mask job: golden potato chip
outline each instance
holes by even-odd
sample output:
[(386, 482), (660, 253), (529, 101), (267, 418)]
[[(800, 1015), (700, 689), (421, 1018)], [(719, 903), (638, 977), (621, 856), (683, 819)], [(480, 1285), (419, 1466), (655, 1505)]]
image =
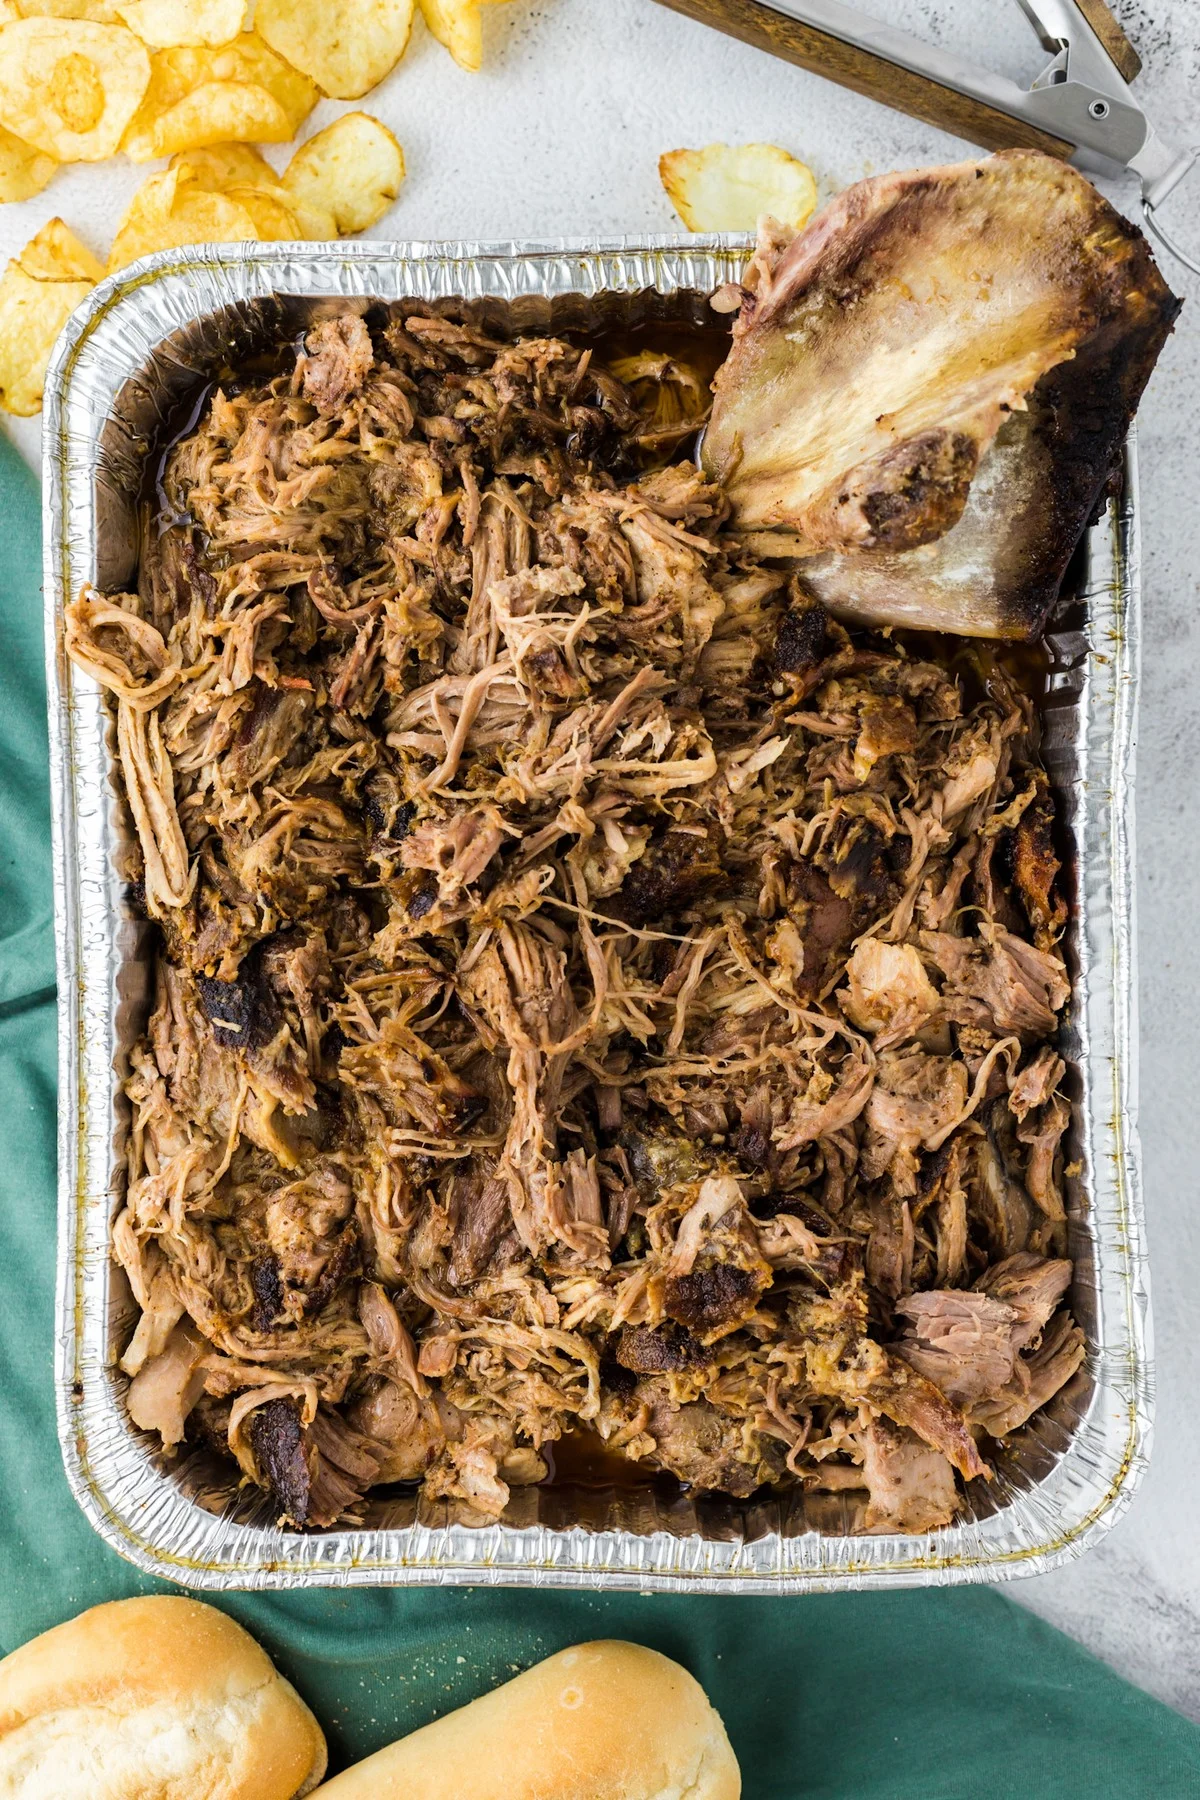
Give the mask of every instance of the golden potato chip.
[(281, 179), (286, 192), (304, 207), (332, 215), (336, 231), (342, 235), (363, 230), (378, 220), (395, 199), (405, 175), (403, 151), (393, 134), (380, 121), (359, 110), (342, 115), (297, 149)]
[(200, 78), (191, 71), (203, 67), (202, 58), (211, 58), (212, 74), (205, 78), (253, 82), (263, 87), (277, 99), (287, 115), (294, 131), (305, 121), (321, 95), (316, 83), (269, 47), (257, 31), (246, 31), (224, 48), (213, 51), (182, 51), (167, 53), (176, 58), (185, 78), (190, 81)]
[(325, 207), (315, 203), (295, 191), (284, 189), (286, 202), (296, 218), (301, 239), (317, 241), (328, 241), (337, 239), (340, 235), (334, 214)]
[(0, 26), (0, 124), (38, 150), (60, 161), (92, 161), (113, 155), (144, 94), (150, 78), (150, 59), (139, 39), (124, 26), (38, 18), (26, 19)]
[(268, 44), (295, 67), (312, 77), (326, 94), (343, 99), (358, 98), (384, 79), (407, 49), (416, 0), (256, 0), (255, 27)]
[(418, 0), (426, 25), (437, 40), (445, 46), (459, 65), (472, 72), (478, 71), (482, 64), (482, 4), (498, 4), (501, 0)]
[(217, 81), (203, 84), (139, 130), (137, 120), (123, 141), (122, 147), (134, 162), (236, 139), (282, 142), (294, 135), (287, 115), (275, 97), (256, 84)]
[(181, 153), (172, 158), (171, 169), (179, 169), (181, 178), (213, 191), (229, 193), (250, 211), (263, 239), (335, 238), (338, 234), (332, 213), (306, 205), (285, 190), (275, 170), (251, 145), (232, 143)]
[(111, 272), (155, 251), (197, 243), (256, 241), (258, 236), (254, 220), (244, 206), (224, 194), (214, 193), (180, 180), (180, 171), (173, 168), (151, 177), (137, 192), (122, 221), (110, 251), (108, 267)]
[(16, 260), (23, 272), (33, 279), (45, 282), (62, 281), (75, 282), (84, 281), (92, 285), (104, 278), (104, 267), (59, 217), (50, 220), (25, 247)]
[(798, 230), (807, 222), (817, 203), (816, 182), (809, 168), (776, 145), (758, 143), (736, 146), (715, 143), (698, 150), (681, 149), (662, 155), (659, 164), (660, 179), (682, 220), (690, 231), (752, 231), (760, 215), (769, 214)]
[(218, 192), (227, 191), (231, 186), (250, 184), (277, 187), (280, 179), (271, 165), (252, 145), (240, 141), (190, 149), (172, 156), (170, 167), (179, 170), (181, 179)]
[(253, 221), (258, 238), (264, 241), (278, 241), (299, 240), (307, 236), (282, 190), (277, 188), (246, 184), (232, 186), (224, 190), (227, 196), (245, 209)]
[(42, 190), (58, 168), (58, 163), (0, 126), (0, 203), (28, 199)]
[(197, 149), (173, 156), (170, 167), (179, 172), (180, 181), (214, 192), (225, 194), (244, 207), (253, 220), (259, 237), (264, 241), (298, 239), (305, 236), (275, 170), (250, 144), (225, 143), (214, 147)]
[(117, 10), (122, 20), (148, 45), (156, 49), (182, 46), (222, 46), (241, 33), (247, 0), (117, 0)]
[[(320, 96), (316, 85), (274, 53), (255, 32), (243, 32), (222, 48), (187, 47), (158, 51), (152, 56), (150, 81), (140, 108), (120, 146), (135, 162), (228, 140), (283, 141), (293, 136)], [(204, 90), (233, 86), (249, 90), (240, 100), (225, 92), (214, 96)], [(221, 129), (221, 120), (228, 120), (231, 128)], [(177, 119), (169, 116), (182, 107)]]
[(92, 280), (40, 280), (27, 273), (18, 260), (12, 260), (0, 282), (0, 409), (23, 417), (37, 413), (41, 403), (45, 371), (53, 346), (67, 318), (93, 288)]
[(23, 17), (49, 17), (105, 23), (119, 23), (116, 10), (115, 0), (8, 0), (14, 14)]

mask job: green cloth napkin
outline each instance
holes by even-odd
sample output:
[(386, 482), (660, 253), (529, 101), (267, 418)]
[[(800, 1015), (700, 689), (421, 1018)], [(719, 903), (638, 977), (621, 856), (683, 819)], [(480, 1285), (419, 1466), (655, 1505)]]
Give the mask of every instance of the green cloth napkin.
[[(1128, 1685), (1063, 1636), (987, 1589), (832, 1595), (788, 1600), (575, 1594), (453, 1589), (218, 1596), (217, 1603), (253, 1631), (309, 1702), (327, 1730), (335, 1770), (462, 1703), (561, 1646), (602, 1635), (634, 1639), (680, 1660), (699, 1678), (722, 1713), (742, 1766), (747, 1800), (1087, 1800), (1200, 1794), (1200, 1731)], [(56, 1437), (52, 1375), (55, 1218), (55, 1012), (41, 613), (39, 499), (36, 482), (8, 443), (0, 439), (0, 1196), (4, 1232), (0, 1279), (0, 1649), (5, 1652), (89, 1605), (158, 1588), (104, 1546), (79, 1512), (66, 1484)]]

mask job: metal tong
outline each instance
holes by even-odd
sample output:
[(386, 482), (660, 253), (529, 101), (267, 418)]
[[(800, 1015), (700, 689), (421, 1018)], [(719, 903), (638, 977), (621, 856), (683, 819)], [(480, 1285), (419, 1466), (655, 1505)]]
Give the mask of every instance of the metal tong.
[(1028, 88), (833, 0), (659, 0), (664, 4), (863, 94), (992, 149), (1023, 147), (1041, 149), (1103, 172), (1114, 165), (1130, 168), (1141, 179), (1141, 206), (1147, 226), (1170, 253), (1197, 274), (1200, 266), (1172, 240), (1155, 214), (1197, 161), (1198, 150), (1173, 147), (1159, 135), (1129, 87), (1141, 67), (1137, 53), (1103, 0), (1017, 0), (1051, 61)]

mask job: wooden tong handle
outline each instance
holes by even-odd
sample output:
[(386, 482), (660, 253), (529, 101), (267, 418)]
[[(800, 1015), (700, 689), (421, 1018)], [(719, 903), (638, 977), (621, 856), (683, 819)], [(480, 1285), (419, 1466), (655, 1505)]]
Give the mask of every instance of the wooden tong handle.
[[(781, 14), (755, 0), (659, 0), (672, 9), (794, 63), (805, 69), (988, 149), (1033, 148), (1068, 157), (1076, 146), (958, 92)], [(1100, 0), (1089, 0), (1085, 11), (1108, 12)]]
[(1104, 0), (1076, 0), (1076, 4), (1125, 82), (1132, 82), (1141, 71), (1141, 60), (1133, 44)]

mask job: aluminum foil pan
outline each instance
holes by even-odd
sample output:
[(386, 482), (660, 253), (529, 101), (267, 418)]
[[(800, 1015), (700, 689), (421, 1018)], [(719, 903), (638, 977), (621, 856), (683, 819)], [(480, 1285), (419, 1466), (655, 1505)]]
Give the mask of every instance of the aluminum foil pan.
[(861, 1534), (861, 1508), (848, 1495), (792, 1495), (764, 1504), (661, 1496), (653, 1484), (604, 1491), (552, 1486), (518, 1490), (501, 1522), (473, 1528), (446, 1503), (383, 1495), (371, 1501), (362, 1527), (306, 1534), (278, 1527), (266, 1500), (202, 1451), (171, 1462), (129, 1423), (117, 1361), (135, 1312), (107, 1243), (119, 1192), (125, 1122), (119, 1088), (127, 1048), (147, 1014), (150, 938), (126, 906), (120, 868), (129, 833), (112, 784), (110, 723), (96, 686), (66, 663), (62, 648), (62, 606), (88, 579), (110, 589), (131, 581), (137, 550), (134, 504), (148, 459), (185, 422), (215, 370), (333, 311), (419, 297), (502, 328), (545, 330), (704, 318), (706, 293), (740, 271), (747, 247), (740, 239), (655, 239), (588, 244), (249, 245), (161, 253), (99, 286), (63, 332), (47, 379), (45, 413), (45, 569), (60, 1029), (57, 1381), (59, 1427), (68, 1476), (79, 1502), (107, 1543), (147, 1572), (198, 1588), (459, 1583), (765, 1593), (998, 1580), (1059, 1565), (1101, 1537), (1124, 1509), (1146, 1464), (1151, 1416), (1148, 1297), (1136, 1128), (1132, 777), (1140, 641), (1135, 463), (1129, 448), (1121, 495), (1087, 537), (1074, 597), (1056, 617), (1045, 719), (1046, 759), (1073, 846), (1067, 867), (1076, 900), (1067, 948), (1075, 985), (1062, 1043), (1073, 1081), (1071, 1248), (1077, 1270), (1072, 1300), (1091, 1350), (1073, 1383), (1003, 1451), (994, 1483), (972, 1485), (971, 1508), (954, 1527), (923, 1537)]

